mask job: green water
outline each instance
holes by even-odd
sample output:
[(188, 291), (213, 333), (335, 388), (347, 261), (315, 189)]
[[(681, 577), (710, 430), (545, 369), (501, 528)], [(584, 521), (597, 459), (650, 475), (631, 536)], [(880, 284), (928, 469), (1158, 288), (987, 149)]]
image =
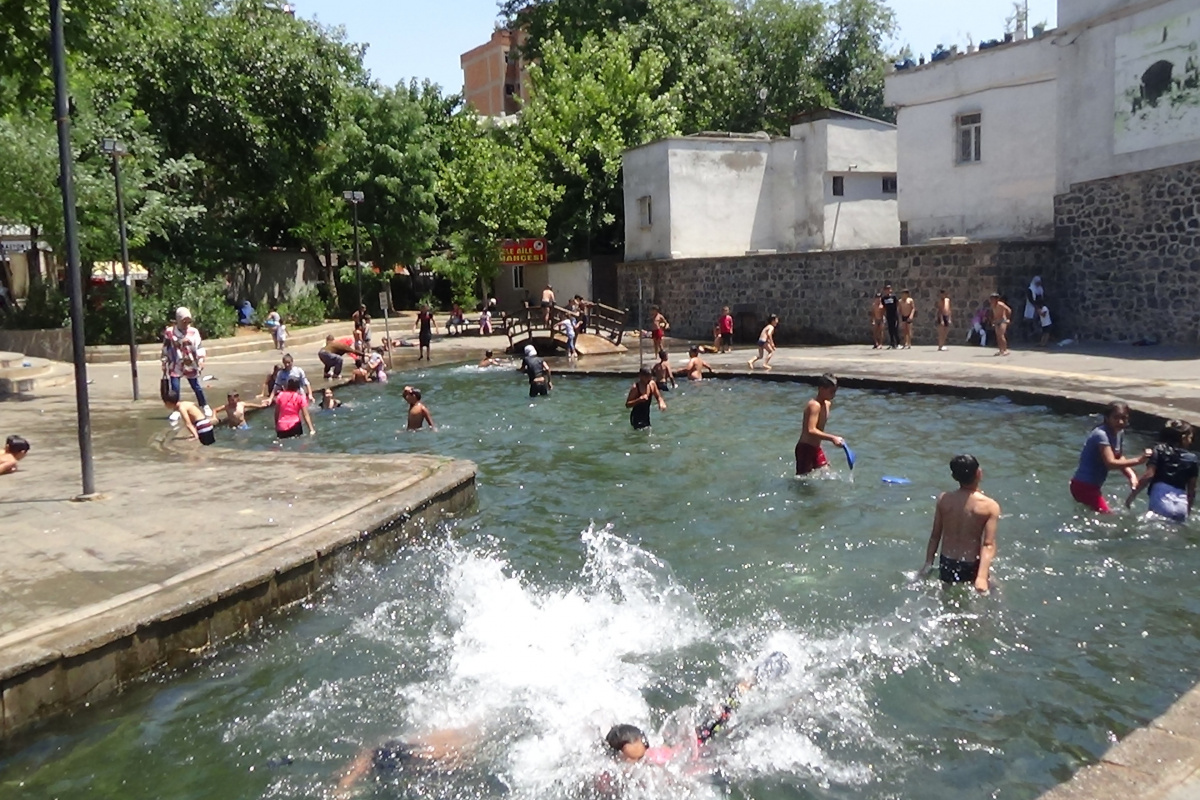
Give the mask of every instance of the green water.
[[(479, 465), (479, 508), (382, 566), (357, 566), (310, 604), (181, 675), (154, 680), (110, 704), (83, 713), (0, 761), (0, 797), (328, 798), (337, 772), (361, 749), (391, 736), (470, 726), (483, 733), (471, 763), (454, 770), (389, 773), (362, 784), (363, 797), (592, 797), (593, 777), (611, 768), (596, 743), (611, 723), (628, 720), (647, 729), (653, 742), (676, 739), (766, 653), (784, 651), (793, 669), (751, 692), (727, 733), (712, 745), (701, 770), (644, 767), (625, 777), (624, 797), (851, 798), (1030, 798), (1058, 783), (1164, 709), (1198, 678), (1193, 586), (1200, 563), (1196, 532), (1124, 514), (1102, 520), (1072, 504), (1065, 488), (1091, 420), (1013, 404), (843, 390), (829, 428), (847, 437), (860, 459), (851, 479), (838, 452), (828, 479), (795, 480), (791, 455), (809, 387), (799, 384), (712, 380), (671, 394), (650, 435), (631, 431), (623, 404), (628, 380), (561, 377), (553, 396), (530, 402), (520, 375), (462, 367), (396, 376), (390, 386), (346, 390), (350, 407), (316, 417), (320, 435), (284, 446), (316, 452), (430, 452), (471, 459)], [(985, 470), (984, 489), (1003, 505), (994, 597), (978, 598), (913, 579), (923, 559), (935, 493), (951, 487), (945, 462), (961, 450), (977, 454)], [(440, 430), (398, 434), (404, 420), (403, 381), (421, 386)], [(261, 417), (230, 445), (273, 453), (269, 423)], [(881, 485), (884, 474), (909, 477), (909, 486)]]

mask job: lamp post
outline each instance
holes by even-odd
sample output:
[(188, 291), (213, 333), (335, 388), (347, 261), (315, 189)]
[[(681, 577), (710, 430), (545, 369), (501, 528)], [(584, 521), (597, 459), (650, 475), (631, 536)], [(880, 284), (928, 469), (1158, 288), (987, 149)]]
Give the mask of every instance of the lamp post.
[(139, 387), (135, 325), (132, 302), (132, 288), (123, 197), (123, 188), (120, 158), (128, 154), (128, 150), (121, 141), (106, 137), (101, 144), (102, 151), (111, 157), (115, 186), (120, 246), (124, 277), (124, 293), (129, 335), (129, 350), (133, 395), (134, 402), (139, 400)]
[(58, 136), (60, 171), (59, 180), (63, 203), (65, 240), (67, 249), (67, 275), (69, 283), (78, 437), (80, 451), (83, 492), (80, 499), (88, 499), (96, 495), (93, 464), (84, 331), (84, 310), (80, 264), (80, 253), (73, 178), (73, 157), (70, 138), (70, 122), (63, 19), (62, 0), (49, 0), (54, 85), (55, 89), (55, 116)]
[(353, 207), (353, 239), (358, 299), (359, 308), (363, 305), (362, 272), (359, 251), (358, 216), (358, 206), (364, 199), (364, 193), (360, 191), (352, 191), (348, 190), (343, 192), (343, 199)]

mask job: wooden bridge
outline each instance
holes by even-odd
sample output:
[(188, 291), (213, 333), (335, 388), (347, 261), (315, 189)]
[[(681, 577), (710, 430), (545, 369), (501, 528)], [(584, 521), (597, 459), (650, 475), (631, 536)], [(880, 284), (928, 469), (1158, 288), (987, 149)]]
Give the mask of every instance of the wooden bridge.
[[(578, 320), (581, 315), (559, 306), (550, 309), (548, 326), (546, 320), (546, 310), (539, 306), (528, 305), (520, 311), (508, 316), (506, 332), (510, 342), (509, 353), (518, 354), (526, 344), (531, 344), (541, 353), (551, 353), (566, 349), (566, 335), (556, 328), (566, 317)], [(627, 312), (595, 302), (591, 307), (587, 331), (576, 337), (576, 350), (581, 355), (594, 355), (608, 353), (625, 352), (626, 348), (622, 344)]]

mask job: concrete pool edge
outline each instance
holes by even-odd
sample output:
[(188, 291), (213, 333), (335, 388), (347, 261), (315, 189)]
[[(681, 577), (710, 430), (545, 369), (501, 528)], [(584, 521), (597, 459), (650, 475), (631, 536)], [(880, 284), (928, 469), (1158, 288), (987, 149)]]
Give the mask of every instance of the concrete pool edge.
[(420, 533), (423, 528), (469, 507), (475, 501), (475, 467), (471, 462), (446, 460), (279, 537), (223, 556), (165, 580), (0, 637), (0, 744), (33, 730), (40, 723), (115, 694), (157, 668), (184, 666), (209, 652), (212, 647), (247, 630), (269, 614), (307, 598), (351, 561), (385, 555)]

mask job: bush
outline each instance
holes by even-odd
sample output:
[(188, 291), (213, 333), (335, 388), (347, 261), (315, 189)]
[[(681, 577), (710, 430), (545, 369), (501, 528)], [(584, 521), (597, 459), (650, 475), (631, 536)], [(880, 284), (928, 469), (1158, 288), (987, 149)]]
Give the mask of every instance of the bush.
[(69, 298), (52, 285), (43, 284), (30, 287), (25, 307), (16, 309), (13, 313), (0, 317), (4, 327), (20, 330), (55, 329), (70, 326)]
[[(223, 280), (207, 280), (177, 265), (167, 264), (152, 269), (150, 281), (136, 291), (133, 298), (134, 323), (137, 340), (141, 343), (159, 343), (166, 326), (174, 321), (175, 308), (186, 306), (193, 316), (194, 324), (205, 339), (232, 336), (236, 329), (236, 311), (226, 304)], [(122, 284), (114, 282), (94, 291), (87, 305), (85, 316), (85, 330), (88, 344), (126, 344), (128, 340), (128, 325)]]
[(285, 302), (280, 303), (276, 309), (285, 324), (298, 327), (319, 325), (325, 322), (327, 310), (327, 303), (316, 290), (311, 288), (297, 285), (293, 288)]

